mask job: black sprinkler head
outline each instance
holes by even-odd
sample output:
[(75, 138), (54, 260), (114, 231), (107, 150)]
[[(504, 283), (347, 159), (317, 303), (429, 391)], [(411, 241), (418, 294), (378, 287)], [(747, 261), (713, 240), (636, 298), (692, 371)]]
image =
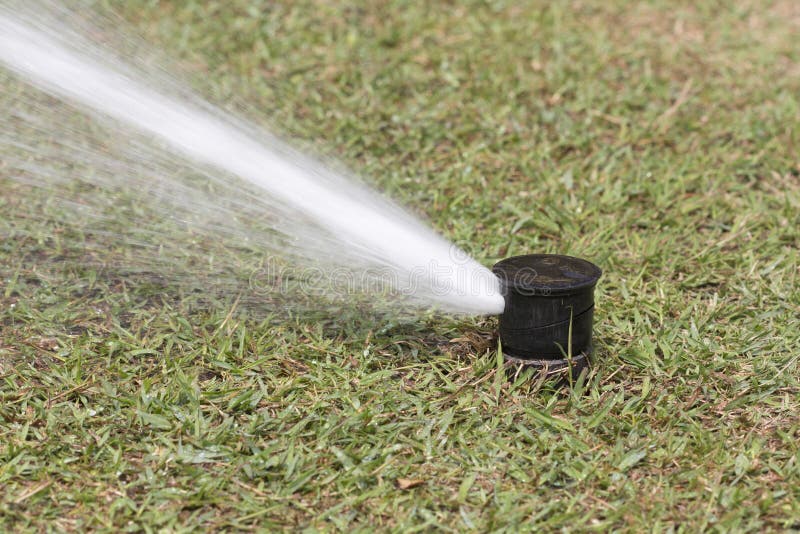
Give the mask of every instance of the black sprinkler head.
[(534, 254), (507, 258), (494, 265), (493, 272), (499, 279), (505, 300), (505, 308), (499, 322), (500, 338), (505, 359), (511, 368), (533, 368), (550, 374), (571, 372), (574, 378), (587, 366), (591, 348), (594, 301), (594, 288), (602, 272), (597, 266), (585, 260), (563, 255)]

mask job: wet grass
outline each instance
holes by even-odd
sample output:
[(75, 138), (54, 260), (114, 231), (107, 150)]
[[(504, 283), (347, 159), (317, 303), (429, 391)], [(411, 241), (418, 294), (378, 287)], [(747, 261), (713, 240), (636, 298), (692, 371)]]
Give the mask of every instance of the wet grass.
[[(606, 271), (597, 292), (595, 364), (589, 377), (562, 394), (530, 382), (504, 380), (492, 342), (495, 320), (429, 317), (399, 321), (357, 310), (282, 319), (236, 313), (234, 298), (208, 302), (163, 285), (136, 284), (97, 269), (59, 261), (75, 242), (52, 247), (62, 228), (35, 227), (26, 238), (0, 243), (0, 529), (5, 530), (436, 530), (779, 530), (800, 527), (800, 271), (800, 104), (800, 10), (791, 2), (654, 2), (512, 2), (420, 3), (244, 2), (126, 2), (123, 15), (153, 42), (181, 59), (196, 76), (207, 78), (220, 102), (238, 94), (293, 136), (345, 161), (487, 264), (509, 255), (534, 251), (574, 254), (592, 259)], [(0, 224), (43, 224), (25, 218), (10, 186), (0, 191)]]

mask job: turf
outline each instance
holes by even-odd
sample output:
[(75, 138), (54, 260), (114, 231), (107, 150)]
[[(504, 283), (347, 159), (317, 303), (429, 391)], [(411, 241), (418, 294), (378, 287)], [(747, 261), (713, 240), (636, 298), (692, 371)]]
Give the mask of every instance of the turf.
[[(344, 161), (488, 265), (502, 256), (536, 251), (575, 254), (594, 260), (606, 271), (597, 290), (594, 366), (589, 376), (563, 392), (531, 380), (508, 381), (498, 370), (494, 318), (420, 317), (399, 322), (358, 310), (278, 321), (235, 313), (233, 298), (198, 307), (190, 294), (133, 284), (93, 270), (60, 267), (47, 239), (22, 239), (0, 243), (0, 530), (435, 530), (759, 531), (800, 528), (800, 274), (798, 269), (800, 234), (800, 10), (793, 0), (760, 1), (388, 2), (157, 2), (136, 0), (117, 7), (136, 29), (210, 82), (219, 101), (238, 95), (296, 138)], [(0, 220), (20, 222), (11, 189), (0, 191)]]

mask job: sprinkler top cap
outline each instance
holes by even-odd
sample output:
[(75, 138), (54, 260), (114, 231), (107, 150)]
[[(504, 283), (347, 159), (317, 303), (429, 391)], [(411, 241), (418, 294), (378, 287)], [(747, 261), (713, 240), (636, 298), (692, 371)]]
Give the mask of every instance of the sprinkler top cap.
[(552, 296), (572, 294), (595, 286), (602, 273), (601, 269), (588, 261), (579, 258), (563, 255), (541, 254), (531, 254), (511, 257), (503, 260), (494, 265), (492, 271), (506, 288), (519, 293), (534, 295)]

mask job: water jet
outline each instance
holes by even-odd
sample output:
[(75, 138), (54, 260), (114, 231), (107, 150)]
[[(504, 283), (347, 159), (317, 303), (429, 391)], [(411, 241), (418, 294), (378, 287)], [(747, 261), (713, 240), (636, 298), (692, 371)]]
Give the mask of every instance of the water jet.
[[(215, 106), (149, 58), (146, 47), (134, 54), (106, 46), (106, 32), (87, 27), (82, 17), (47, 0), (0, 7), (0, 83), (8, 71), (26, 87), (10, 106), (0, 99), (0, 161), (10, 178), (55, 192), (60, 201), (72, 182), (86, 184), (98, 194), (77, 193), (62, 200), (94, 217), (121, 191), (152, 212), (153, 218), (138, 216), (118, 237), (151, 247), (153, 255), (136, 255), (136, 262), (144, 265), (174, 240), (162, 227), (189, 227), (192, 232), (263, 254), (265, 264), (298, 265), (304, 288), (332, 298), (349, 298), (357, 291), (380, 293), (409, 305), (459, 314), (500, 314), (504, 305), (497, 280), (487, 268), (460, 251), (406, 210), (345, 171), (300, 152), (269, 131), (234, 112)], [(57, 128), (77, 114), (93, 119), (91, 129), (79, 118), (66, 135), (58, 135)], [(54, 114), (52, 97), (66, 106)], [(107, 129), (107, 135), (94, 134), (95, 126)], [(51, 98), (40, 103), (39, 95)], [(320, 277), (308, 273), (330, 273)]]
[(592, 329), (594, 305), (594, 288), (602, 273), (600, 268), (588, 261), (570, 256), (547, 254), (532, 254), (507, 258), (495, 264), (492, 270), (499, 280), (506, 305), (499, 321), (499, 334), (506, 364), (512, 368), (530, 368), (550, 374), (565, 374), (570, 371), (575, 378), (587, 366), (592, 347)]

